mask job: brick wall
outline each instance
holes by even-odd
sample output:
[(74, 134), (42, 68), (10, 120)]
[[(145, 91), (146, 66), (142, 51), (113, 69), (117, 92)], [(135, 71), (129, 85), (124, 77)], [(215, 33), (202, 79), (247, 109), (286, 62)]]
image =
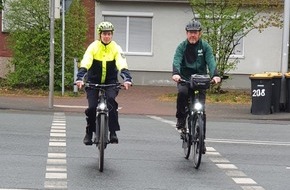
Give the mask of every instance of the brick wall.
[(95, 25), (95, 0), (83, 0), (84, 5), (87, 9), (88, 26), (87, 39), (87, 43), (85, 44), (89, 45), (92, 42), (94, 41)]
[[(0, 24), (0, 53), (0, 57), (11, 57), (11, 52), (8, 48), (8, 46), (6, 40), (6, 39), (8, 35), (8, 33), (5, 33), (1, 32), (2, 30), (2, 24)], [(0, 21), (2, 21), (2, 14), (0, 10)]]
[[(3, 33), (2, 30), (2, 24), (0, 24), (0, 78), (4, 78), (8, 71), (8, 63), (9, 59), (12, 55), (11, 51), (9, 50), (8, 45), (6, 39), (8, 35), (8, 33)], [(0, 22), (2, 19), (2, 14), (0, 10)]]

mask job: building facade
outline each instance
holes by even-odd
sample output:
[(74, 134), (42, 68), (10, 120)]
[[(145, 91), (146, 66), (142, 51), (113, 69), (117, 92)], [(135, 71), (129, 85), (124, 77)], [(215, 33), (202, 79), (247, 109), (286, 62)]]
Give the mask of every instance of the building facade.
[[(148, 85), (172, 85), (171, 77), (172, 62), (175, 49), (181, 41), (186, 38), (185, 31), (185, 26), (193, 17), (192, 9), (187, 0), (97, 0), (95, 9), (96, 24), (104, 20), (110, 21), (117, 27), (113, 38), (121, 44), (127, 56), (128, 63), (137, 84)], [(267, 28), (264, 32), (252, 31), (242, 40), (239, 49), (239, 62), (235, 70), (230, 72), (231, 78), (223, 83), (224, 87), (233, 88), (250, 88), (251, 83), (249, 76), (254, 73), (269, 72), (281, 72), (281, 66), (282, 36), (283, 31), (281, 28)]]
[[(192, 9), (187, 0), (83, 0), (84, 5), (87, 6), (89, 27), (88, 36), (88, 44), (97, 38), (95, 28), (98, 23), (105, 20), (113, 23), (115, 27), (114, 40), (118, 42), (122, 47), (126, 55), (129, 67), (133, 76), (135, 85), (156, 85), (160, 86), (169, 85), (174, 85), (171, 79), (172, 61), (175, 50), (179, 43), (186, 39), (185, 30), (185, 26), (193, 17)], [(223, 86), (227, 88), (250, 88), (250, 81), (249, 76), (254, 73), (269, 72), (281, 72), (281, 66), (282, 36), (283, 30), (278, 28), (267, 28), (264, 32), (260, 33), (254, 30), (244, 38), (239, 46), (239, 62), (236, 69), (230, 72), (231, 78), (223, 83)], [(8, 59), (12, 56), (5, 41), (8, 34), (4, 32), (0, 32), (0, 78), (5, 72), (5, 66)], [(72, 0), (67, 0), (68, 4)]]

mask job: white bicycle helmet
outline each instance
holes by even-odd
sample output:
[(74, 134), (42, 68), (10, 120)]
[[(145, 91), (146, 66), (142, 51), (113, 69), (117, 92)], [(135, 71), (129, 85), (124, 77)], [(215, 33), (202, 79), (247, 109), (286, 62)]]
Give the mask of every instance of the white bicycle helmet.
[(105, 22), (102, 22), (98, 25), (97, 30), (98, 34), (102, 33), (100, 32), (108, 31), (112, 31), (113, 32), (114, 31), (114, 27), (113, 24), (107, 21), (103, 21)]

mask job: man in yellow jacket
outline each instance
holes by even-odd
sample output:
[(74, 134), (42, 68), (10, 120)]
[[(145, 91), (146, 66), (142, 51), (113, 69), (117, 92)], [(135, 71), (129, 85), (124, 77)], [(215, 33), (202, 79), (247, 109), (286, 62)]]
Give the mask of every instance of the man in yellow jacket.
[[(114, 26), (109, 22), (101, 22), (97, 28), (99, 39), (91, 43), (87, 49), (81, 61), (79, 71), (78, 71), (76, 84), (78, 88), (82, 88), (85, 74), (87, 74), (87, 81), (92, 83), (103, 84), (113, 84), (118, 82), (118, 72), (124, 81), (124, 86), (126, 90), (132, 85), (132, 78), (130, 75), (125, 57), (120, 46), (114, 41), (112, 41)], [(85, 145), (92, 145), (92, 134), (95, 128), (96, 122), (96, 109), (98, 101), (98, 92), (94, 89), (86, 88), (86, 92), (88, 101), (88, 107), (85, 112), (87, 118), (86, 134), (83, 141)], [(110, 142), (113, 143), (118, 143), (116, 132), (120, 130), (120, 126), (118, 120), (118, 104), (115, 99), (118, 94), (119, 89), (112, 87), (107, 90), (106, 93), (108, 104), (112, 107), (109, 112), (109, 120)]]

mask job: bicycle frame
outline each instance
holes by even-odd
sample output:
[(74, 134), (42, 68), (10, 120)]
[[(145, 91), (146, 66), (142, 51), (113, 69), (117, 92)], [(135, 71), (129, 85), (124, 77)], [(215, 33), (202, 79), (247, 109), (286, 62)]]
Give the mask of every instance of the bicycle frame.
[[(99, 95), (98, 104), (96, 110), (96, 128), (95, 133), (94, 142), (97, 146), (101, 143), (100, 141), (104, 140), (105, 144), (107, 144), (109, 143), (108, 136), (108, 121), (109, 113), (108, 115), (109, 110), (108, 109), (106, 97), (104, 89), (99, 89)], [(106, 139), (100, 139), (103, 135), (100, 134), (103, 129), (105, 131), (104, 137), (105, 135)], [(104, 125), (101, 125), (100, 121), (102, 120), (100, 119), (104, 119), (105, 121)], [(103, 126), (106, 128), (102, 129), (100, 128)], [(101, 118), (102, 117), (104, 118)]]
[(104, 151), (107, 145), (110, 142), (108, 136), (109, 128), (108, 124), (109, 118), (109, 109), (107, 104), (106, 91), (107, 88), (112, 87), (120, 88), (120, 83), (110, 84), (100, 84), (86, 83), (85, 86), (93, 89), (98, 90), (98, 103), (96, 109), (96, 126), (93, 139), (93, 143), (98, 147), (99, 153), (99, 171), (101, 172), (103, 171), (104, 161)]
[[(187, 108), (187, 129), (182, 131), (181, 138), (184, 140), (182, 145), (184, 149), (185, 157), (187, 160), (191, 152), (190, 151), (192, 145), (194, 166), (197, 170), (199, 167), (201, 162), (201, 158), (203, 153), (204, 143), (205, 126), (206, 122), (205, 111), (204, 104), (201, 103), (200, 98), (200, 90), (205, 89), (209, 87), (208, 83), (210, 82), (210, 78), (203, 75), (194, 75), (200, 77), (204, 77), (202, 82), (199, 83), (195, 81), (195, 87), (192, 83), (192, 81), (187, 81), (182, 79), (181, 82), (186, 83), (189, 87), (189, 100)], [(199, 86), (199, 84), (203, 85), (205, 86)]]
[(194, 90), (192, 94), (190, 96), (190, 107), (189, 112), (190, 110), (188, 122), (189, 134), (191, 136), (191, 140), (193, 156), (194, 165), (196, 169), (198, 169), (200, 165), (203, 151), (204, 144), (204, 140), (205, 122), (205, 114), (204, 105), (200, 102), (199, 97), (199, 90)]

